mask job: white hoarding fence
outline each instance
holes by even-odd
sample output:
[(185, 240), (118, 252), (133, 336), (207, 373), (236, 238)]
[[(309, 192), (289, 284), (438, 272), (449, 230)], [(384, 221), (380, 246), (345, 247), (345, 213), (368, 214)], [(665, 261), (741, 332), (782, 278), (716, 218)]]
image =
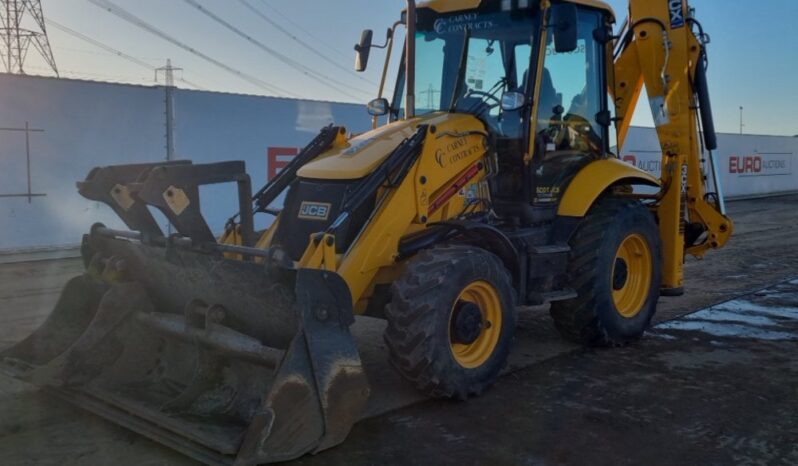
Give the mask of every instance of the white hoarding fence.
[[(166, 159), (165, 88), (136, 86), (0, 74), (0, 253), (75, 246), (95, 221), (116, 229), (124, 226), (107, 206), (81, 198), (74, 183), (83, 180), (91, 168), (98, 166), (162, 161)], [(179, 90), (173, 90), (175, 158), (202, 163), (244, 159), (255, 190), (281, 170), (326, 124), (345, 125), (351, 132), (362, 132), (370, 128), (370, 119), (361, 105)], [(720, 135), (717, 157), (728, 197), (758, 196), (798, 191), (798, 173), (794, 156), (798, 151), (798, 138)], [(661, 159), (658, 140), (653, 129), (633, 128), (621, 153), (621, 159), (659, 176)], [(234, 186), (209, 186), (201, 189), (202, 211), (216, 233), (238, 209)], [(270, 219), (261, 219), (261, 228)]]
[[(0, 74), (0, 232), (0, 253), (76, 246), (94, 222), (100, 222), (114, 228), (124, 228), (120, 220), (107, 206), (87, 200), (78, 194), (76, 186), (96, 166), (162, 161), (166, 159), (165, 88), (147, 87)], [(271, 171), (286, 161), (286, 148), (304, 147), (327, 123), (343, 124), (353, 131), (363, 131), (369, 127), (370, 119), (361, 105), (273, 98), (206, 92), (174, 90), (175, 115), (174, 134), (176, 158), (206, 163), (230, 160), (245, 160), (255, 190), (265, 183)], [(218, 232), (238, 209), (235, 185), (211, 186), (201, 188), (202, 210), (213, 230)]]
[(0, 198), (0, 250), (26, 250), (78, 244), (89, 226), (98, 221), (118, 228), (120, 221), (108, 208), (82, 198), (77, 192), (76, 182), (84, 179), (93, 166), (156, 161), (164, 158), (163, 91), (159, 89), (0, 74), (0, 127), (9, 129), (30, 128), (38, 132), (0, 131), (0, 195), (9, 196)]
[[(726, 197), (731, 199), (791, 193), (798, 192), (798, 175), (795, 158), (798, 151), (798, 138), (779, 136), (769, 136), (718, 134), (719, 148), (714, 153), (721, 177)], [(620, 154), (621, 159), (656, 176), (660, 176), (662, 155), (655, 130), (651, 128), (631, 128), (626, 144)]]

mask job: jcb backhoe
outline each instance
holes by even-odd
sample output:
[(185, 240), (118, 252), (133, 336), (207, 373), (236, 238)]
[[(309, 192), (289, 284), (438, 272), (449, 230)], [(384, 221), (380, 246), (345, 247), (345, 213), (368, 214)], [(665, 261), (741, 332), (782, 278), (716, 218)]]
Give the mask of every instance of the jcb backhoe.
[[(684, 255), (700, 256), (727, 243), (734, 227), (726, 216), (712, 152), (716, 145), (706, 78), (706, 36), (685, 0), (630, 0), (629, 18), (615, 35), (611, 8), (599, 0), (434, 0), (418, 6), (411, 0), (384, 44), (375, 46), (368, 30), (357, 47), (357, 67), (364, 70), (372, 47), (389, 48), (378, 98), (369, 104), (374, 130), (351, 136), (343, 127), (327, 126), (274, 180), (253, 196), (243, 162), (195, 165), (187, 161), (97, 168), (78, 186), (81, 195), (112, 207), (129, 229), (120, 231), (96, 224), (82, 242), (86, 273), (69, 282), (49, 320), (30, 337), (0, 355), (4, 371), (206, 463), (248, 465), (291, 459), (341, 443), (364, 409), (370, 388), (349, 328), (357, 314), (387, 318), (385, 341), (394, 367), (411, 383), (430, 396), (463, 399), (479, 394), (497, 379), (510, 353), (518, 307), (549, 303), (553, 319), (563, 336), (586, 345), (619, 346), (640, 339), (650, 322), (660, 296), (682, 294)], [(622, 147), (644, 84), (648, 94), (662, 149), (661, 179), (620, 161), (611, 150), (610, 128), (615, 124), (618, 147)], [(237, 182), (240, 208), (218, 240), (200, 213), (199, 185)], [(400, 28), (406, 36), (393, 97), (383, 98), (395, 38)], [(152, 206), (163, 212), (176, 233), (167, 236), (149, 211)], [(254, 215), (275, 216), (267, 231), (254, 231)]]

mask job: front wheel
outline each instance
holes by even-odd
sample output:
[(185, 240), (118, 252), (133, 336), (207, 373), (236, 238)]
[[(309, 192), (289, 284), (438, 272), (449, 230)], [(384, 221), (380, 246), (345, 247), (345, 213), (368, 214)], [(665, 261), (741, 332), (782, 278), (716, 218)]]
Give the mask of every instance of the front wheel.
[(421, 391), (430, 396), (463, 399), (479, 394), (496, 380), (507, 361), (515, 329), (516, 319), (514, 292), (510, 275), (497, 256), (479, 248), (461, 245), (434, 247), (410, 260), (404, 275), (393, 284), (391, 303), (386, 308), (387, 328), (384, 335), (392, 363), (401, 374)]
[(564, 337), (582, 344), (597, 346), (622, 346), (640, 338), (648, 327), (655, 313), (661, 284), (661, 249), (658, 228), (652, 213), (639, 202), (614, 199), (605, 199), (595, 206), (583, 221), (571, 241), (572, 250), (568, 270), (571, 286), (578, 293), (575, 299), (553, 303), (551, 313), (557, 328)]

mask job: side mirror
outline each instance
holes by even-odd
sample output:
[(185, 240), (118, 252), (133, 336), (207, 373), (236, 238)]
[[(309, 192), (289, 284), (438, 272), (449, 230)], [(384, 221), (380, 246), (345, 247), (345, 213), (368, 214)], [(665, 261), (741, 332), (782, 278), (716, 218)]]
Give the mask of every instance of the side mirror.
[(364, 30), (362, 33), (360, 43), (355, 46), (356, 55), (355, 70), (358, 72), (362, 72), (366, 70), (372, 44), (373, 36), (373, 30)]
[(525, 106), (526, 102), (526, 97), (523, 93), (517, 92), (507, 92), (502, 95), (501, 102), (501, 109), (504, 111), (515, 111), (520, 109)]
[(387, 99), (383, 98), (378, 98), (373, 100), (367, 104), (367, 110), (370, 116), (383, 116), (388, 114), (390, 109), (390, 105)]
[(556, 53), (569, 53), (577, 50), (578, 30), (578, 10), (575, 4), (558, 3), (552, 6), (551, 9), (550, 26), (553, 32), (554, 45)]
[(597, 123), (601, 126), (606, 127), (610, 127), (613, 121), (611, 112), (608, 110), (604, 110), (597, 113), (595, 117)]

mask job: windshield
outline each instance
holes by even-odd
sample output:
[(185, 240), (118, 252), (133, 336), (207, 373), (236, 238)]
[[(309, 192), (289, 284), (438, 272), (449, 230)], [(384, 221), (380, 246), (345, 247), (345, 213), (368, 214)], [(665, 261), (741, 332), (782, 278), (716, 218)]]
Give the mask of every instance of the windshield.
[[(441, 15), (425, 8), (418, 11), (416, 42), (416, 115), (434, 112), (451, 110), (497, 116), (499, 112), (498, 105), (502, 92), (509, 91), (526, 92), (526, 79), (537, 29), (534, 9), (509, 12), (484, 12), (477, 10), (446, 15)], [(394, 117), (399, 118), (404, 115), (404, 70), (401, 69), (393, 101)]]

